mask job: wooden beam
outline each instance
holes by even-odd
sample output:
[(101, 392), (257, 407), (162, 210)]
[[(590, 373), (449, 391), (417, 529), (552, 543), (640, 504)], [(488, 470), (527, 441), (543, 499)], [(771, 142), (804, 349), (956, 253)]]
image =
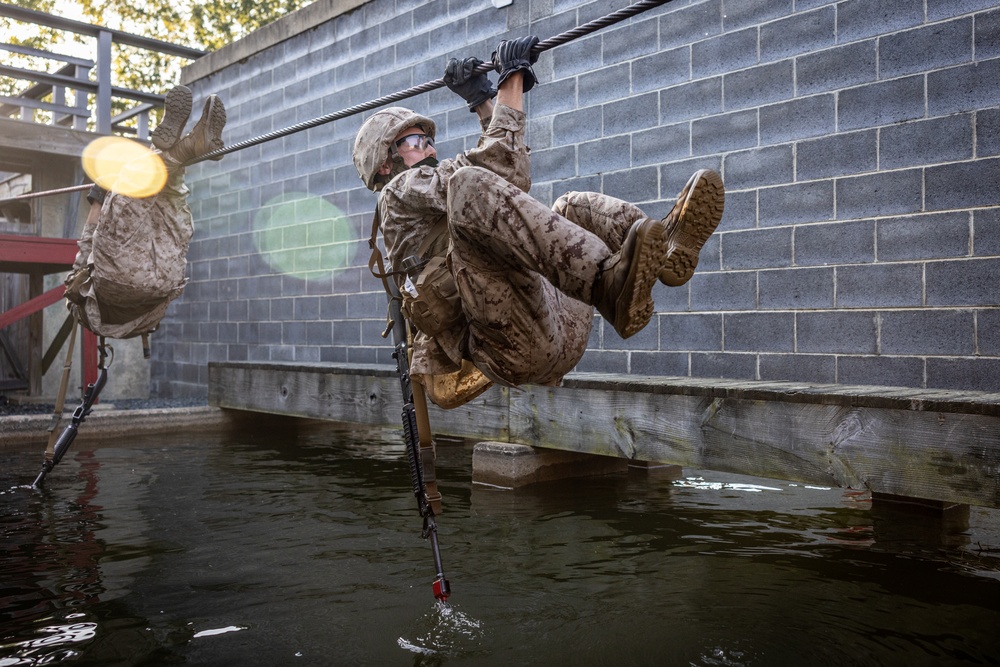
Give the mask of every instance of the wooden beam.
[(3, 328), (21, 319), (35, 314), (39, 314), (42, 309), (59, 301), (63, 296), (65, 292), (65, 285), (60, 285), (0, 314), (0, 328)]
[[(435, 433), (709, 469), (831, 486), (868, 489), (881, 494), (1000, 508), (1000, 394), (872, 387), (828, 386), (661, 377), (645, 378), (572, 374), (560, 388), (525, 387), (523, 391), (494, 388), (475, 401), (453, 411), (431, 410), (431, 422)], [(209, 363), (209, 403), (221, 407), (373, 425), (398, 425), (400, 408), (395, 372), (384, 367), (237, 362)]]
[(39, 272), (45, 274), (67, 271), (71, 269), (78, 251), (77, 241), (72, 239), (6, 234), (0, 234), (0, 273), (30, 273)]

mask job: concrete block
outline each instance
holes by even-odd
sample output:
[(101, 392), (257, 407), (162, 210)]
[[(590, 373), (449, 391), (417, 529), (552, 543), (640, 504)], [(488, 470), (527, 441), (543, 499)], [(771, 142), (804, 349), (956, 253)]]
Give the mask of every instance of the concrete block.
[(759, 293), (759, 308), (764, 309), (829, 308), (834, 306), (834, 268), (797, 268), (760, 271), (758, 275)]
[(785, 267), (792, 266), (792, 235), (793, 231), (791, 227), (746, 230), (727, 233), (720, 238), (721, 245), (722, 263), (724, 269), (751, 269)]
[(724, 159), (724, 177), (728, 188), (741, 189), (793, 182), (794, 155), (791, 145), (782, 145), (735, 152), (726, 155)]
[(760, 141), (762, 145), (773, 144), (831, 134), (836, 131), (836, 102), (834, 94), (823, 94), (801, 98), (767, 106), (760, 108)]
[(924, 360), (917, 357), (855, 356), (844, 355), (837, 358), (837, 381), (842, 384), (890, 386), (920, 388), (924, 386)]
[(875, 261), (875, 222), (871, 220), (860, 220), (817, 225), (805, 225), (796, 227), (794, 231), (794, 250), (795, 264), (799, 266), (828, 265), (870, 263)]
[(760, 226), (776, 226), (833, 220), (834, 214), (834, 185), (832, 180), (799, 183), (771, 188), (763, 188), (759, 190)]
[(577, 78), (579, 90), (579, 102), (580, 106), (597, 104), (630, 97), (630, 68), (628, 62), (603, 68), (582, 74)]
[(660, 348), (665, 350), (702, 351), (722, 351), (722, 314), (695, 314), (679, 313), (677, 314), (662, 314), (658, 315), (659, 325)]
[(641, 14), (635, 21), (621, 27), (604, 31), (602, 62), (606, 65), (625, 62), (654, 52), (658, 49), (659, 17), (650, 17), (643, 19)]
[(976, 112), (976, 153), (979, 157), (983, 157), (1000, 155), (1000, 109), (987, 109)]
[(991, 356), (1000, 356), (1000, 310), (989, 309), (976, 312), (976, 353)]
[(925, 180), (926, 196), (926, 210), (931, 211), (964, 208), (994, 206), (1000, 204), (1000, 190), (986, 185), (1000, 183), (1000, 158), (990, 158), (979, 160), (948, 164), (927, 168)]
[(745, 191), (727, 191), (726, 194), (724, 214), (717, 231), (731, 231), (756, 227), (758, 223), (758, 190), (747, 190)]
[(553, 74), (553, 80), (573, 76), (589, 71), (594, 68), (596, 54), (600, 53), (602, 36), (599, 32), (592, 36), (575, 40), (552, 50)]
[(843, 90), (838, 95), (838, 127), (841, 131), (882, 126), (925, 117), (924, 75), (918, 75), (886, 81), (882, 81)]
[(884, 0), (874, 3), (863, 0), (848, 0), (837, 5), (837, 23), (838, 39), (843, 42), (856, 40), (901, 30), (914, 25), (920, 25), (923, 21), (923, 0)]
[[(837, 180), (837, 217), (841, 219), (852, 219), (919, 212), (923, 205), (924, 172), (917, 169), (884, 172)], [(947, 178), (948, 174), (942, 173), (941, 178)]]
[(927, 388), (934, 388), (984, 391), (995, 392), (1000, 391), (1000, 360), (987, 358), (943, 358), (929, 357), (926, 361)]
[(576, 147), (571, 145), (536, 151), (532, 153), (532, 173), (537, 175), (536, 179), (556, 180), (577, 176), (576, 163)]
[(602, 108), (598, 106), (590, 106), (585, 108), (560, 114), (553, 118), (553, 142), (555, 146), (579, 143), (601, 137), (602, 117)]
[(603, 175), (603, 192), (608, 195), (637, 204), (657, 199), (659, 187), (658, 180), (658, 171), (656, 167), (642, 167)]
[(880, 352), (884, 354), (911, 355), (970, 355), (974, 353), (975, 324), (973, 310), (915, 310), (887, 312), (881, 314)]
[(631, 167), (631, 141), (629, 135), (621, 135), (613, 137), (584, 142), (579, 145), (578, 152), (578, 161), (580, 173), (587, 174), (594, 174), (625, 169)]
[(575, 108), (577, 95), (577, 78), (573, 77), (539, 85), (531, 91), (531, 117), (536, 118), (571, 110)]
[(743, 310), (755, 308), (757, 303), (757, 274), (753, 271), (728, 271), (721, 273), (696, 273), (689, 282), (690, 290), (690, 309), (698, 311)]
[[(588, 349), (574, 370), (582, 372), (615, 373), (626, 373), (628, 368), (628, 353), (624, 351), (611, 351)], [(600, 320), (594, 326), (603, 326), (603, 335), (609, 342), (613, 340), (617, 345), (621, 340), (611, 326)]]
[(993, 209), (977, 210), (973, 212), (974, 229), (973, 238), (974, 254), (978, 256), (987, 256), (1000, 255), (1000, 209)]
[(796, 75), (796, 94), (805, 95), (838, 90), (875, 81), (877, 77), (877, 44), (875, 39), (853, 43), (800, 56), (795, 59)]
[(777, 354), (761, 354), (759, 360), (759, 372), (761, 380), (770, 381), (781, 381), (800, 382), (816, 384), (833, 384), (836, 380), (836, 357), (832, 355)]
[(757, 25), (793, 13), (793, 0), (743, 0), (737, 3), (726, 3), (723, 18), (723, 26), (725, 31), (734, 31), (745, 27)]
[[(688, 6), (679, 8), (659, 17), (660, 27), (660, 38), (661, 48), (666, 48), (685, 45), (721, 34), (723, 30), (722, 19), (722, 0), (708, 0)], [(667, 5), (668, 9), (674, 5)]]
[(896, 218), (881, 219), (877, 222), (876, 231), (879, 261), (894, 261), (967, 256), (970, 251), (971, 214), (965, 211)]
[(973, 129), (974, 123), (972, 114), (958, 114), (944, 117), (921, 121), (916, 121), (883, 128), (880, 133), (879, 148), (879, 156), (880, 168), (885, 170), (969, 159), (973, 157)]
[(871, 311), (840, 311), (836, 312), (801, 312), (796, 314), (796, 351), (801, 353), (874, 354), (877, 350), (877, 333), (876, 314)]
[(747, 110), (705, 117), (694, 120), (690, 125), (691, 143), (691, 150), (694, 155), (700, 155), (725, 152), (755, 147), (758, 143), (758, 113), (756, 109)]
[(661, 163), (667, 161), (689, 157), (691, 153), (691, 125), (685, 122), (666, 126), (662, 126), (631, 134), (631, 144), (632, 166), (640, 166)]
[(927, 0), (927, 12), (928, 20), (938, 20), (968, 13), (979, 10), (992, 8), (996, 6), (995, 0)]
[(757, 354), (729, 353), (691, 353), (691, 376), (701, 378), (717, 378), (746, 379), (753, 380), (757, 379)]
[(902, 307), (923, 305), (923, 274), (922, 265), (918, 263), (900, 263), (898, 264), (885, 264), (842, 266), (837, 268), (837, 306), (843, 308)]
[(1000, 106), (1000, 88), (994, 84), (1000, 78), (1000, 58), (992, 59), (937, 71), (932, 71), (927, 74), (927, 110), (929, 115), (937, 116), (964, 111)]
[(655, 93), (649, 93), (642, 95), (636, 95), (620, 101), (612, 102), (603, 105), (603, 135), (609, 136), (646, 129), (657, 124), (659, 117), (659, 96)]
[[(964, 17), (956, 20), (911, 29), (881, 37), (879, 44), (879, 70), (881, 78), (889, 78), (951, 66), (973, 61), (973, 22), (971, 17)], [(983, 58), (978, 53), (977, 58)]]
[(832, 5), (815, 10), (799, 13), (779, 20), (771, 21), (760, 26), (760, 49), (762, 62), (767, 62), (832, 47), (835, 43), (835, 11)]
[(630, 354), (630, 372), (655, 376), (687, 376), (689, 372), (689, 355), (685, 353), (670, 353), (662, 351), (651, 352), (635, 351)]
[[(976, 15), (975, 20), (974, 46), (976, 57), (982, 60), (1000, 57), (1000, 40), (998, 36), (1000, 32), (1000, 10), (994, 10)], [(994, 7), (996, 2), (982, 2), (983, 7)]]
[(694, 78), (704, 78), (752, 66), (758, 63), (758, 29), (754, 27), (695, 42), (691, 48), (691, 71)]
[(725, 314), (723, 318), (724, 330), (724, 346), (726, 351), (749, 352), (794, 352), (795, 332), (795, 314), (786, 312), (776, 313), (766, 313), (754, 312)]
[(722, 103), (722, 76), (704, 79), (666, 88), (660, 91), (660, 124), (666, 124), (700, 118), (721, 112), (723, 108)]
[(691, 75), (691, 51), (686, 47), (666, 51), (662, 51), (634, 60), (630, 63), (632, 68), (632, 92), (641, 93), (662, 88), (688, 80)]
[(725, 103), (727, 110), (735, 110), (759, 106), (790, 99), (794, 94), (794, 64), (791, 59), (752, 67), (724, 75)]
[(928, 306), (967, 306), (994, 305), (998, 304), (996, 280), (1000, 272), (1000, 259), (992, 258), (928, 262), (926, 268), (926, 297)]

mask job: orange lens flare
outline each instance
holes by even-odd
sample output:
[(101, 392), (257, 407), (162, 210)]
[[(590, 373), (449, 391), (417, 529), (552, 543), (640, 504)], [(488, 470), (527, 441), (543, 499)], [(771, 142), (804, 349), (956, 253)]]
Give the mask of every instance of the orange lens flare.
[(161, 191), (167, 181), (167, 170), (160, 156), (140, 143), (120, 137), (101, 137), (90, 143), (83, 151), (82, 162), (85, 173), (101, 188), (135, 198), (143, 198), (153, 196)]

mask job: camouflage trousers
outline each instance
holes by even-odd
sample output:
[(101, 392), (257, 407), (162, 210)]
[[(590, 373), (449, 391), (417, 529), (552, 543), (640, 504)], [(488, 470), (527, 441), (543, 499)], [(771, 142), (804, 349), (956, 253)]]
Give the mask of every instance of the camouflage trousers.
[(90, 330), (97, 334), (120, 339), (132, 337), (154, 330), (166, 312), (168, 304), (181, 294), (186, 283), (186, 256), (193, 233), (192, 217), (186, 202), (188, 190), (183, 181), (183, 170), (170, 174), (165, 188), (154, 197), (136, 199), (109, 192), (97, 218), (89, 218), (78, 243), (79, 249), (73, 271), (66, 279), (68, 306)]
[(451, 265), (469, 324), (468, 350), (471, 360), (492, 380), (512, 386), (527, 384), (556, 385), (579, 362), (588, 344), (594, 316), (592, 291), (602, 261), (619, 249), (630, 226), (646, 215), (632, 204), (597, 193), (566, 193), (551, 209), (489, 171), (478, 167), (464, 167), (455, 172), (448, 183), (448, 219), (452, 242)]

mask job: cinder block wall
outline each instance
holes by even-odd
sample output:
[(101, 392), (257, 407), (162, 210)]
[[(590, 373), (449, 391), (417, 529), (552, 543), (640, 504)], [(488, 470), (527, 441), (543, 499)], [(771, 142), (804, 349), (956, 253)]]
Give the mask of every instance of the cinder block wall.
[[(657, 314), (649, 328), (625, 342), (598, 318), (580, 371), (1000, 391), (1000, 59), (1000, 3), (983, 0), (676, 0), (627, 22), (544, 53), (535, 68), (541, 83), (528, 97), (535, 197), (549, 204), (566, 190), (597, 190), (635, 202), (653, 216), (663, 216), (693, 169), (708, 167), (722, 172), (728, 188), (726, 212), (719, 231), (706, 245), (697, 274), (685, 288), (656, 288)], [(234, 153), (190, 169), (191, 203), (197, 229), (191, 252), (191, 283), (154, 338), (154, 392), (161, 396), (205, 394), (210, 360), (392, 363), (384, 340), (385, 296), (366, 268), (373, 195), (362, 188), (350, 159), (353, 136), (364, 117), (356, 116)], [(521, 0), (498, 10), (487, 0), (373, 0), (267, 49), (190, 82), (198, 98), (215, 91), (226, 101), (230, 118), (225, 135), (231, 144), (440, 77), (448, 56), (489, 55), (499, 37), (532, 34), (549, 37), (629, 4), (625, 1)], [(446, 157), (474, 145), (478, 126), (461, 101), (444, 88), (403, 102), (438, 122), (438, 154)]]

